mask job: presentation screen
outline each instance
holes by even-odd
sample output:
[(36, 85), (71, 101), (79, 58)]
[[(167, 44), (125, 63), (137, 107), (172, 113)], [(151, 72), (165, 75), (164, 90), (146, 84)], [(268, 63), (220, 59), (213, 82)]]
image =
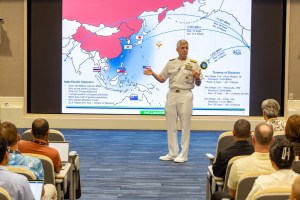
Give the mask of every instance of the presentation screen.
[(144, 76), (143, 69), (150, 66), (155, 73), (160, 73), (170, 59), (177, 58), (176, 46), (177, 40), (184, 39), (189, 42), (189, 57), (199, 63), (203, 77), (201, 86), (193, 89), (194, 98), (193, 115), (249, 115), (251, 36), (251, 16), (252, 0), (239, 1), (233, 0), (171, 0), (167, 1), (155, 0), (133, 0), (129, 1), (119, 0), (63, 0), (62, 11), (62, 113), (130, 114), (152, 115), (164, 114), (164, 107), (169, 87), (168, 79), (163, 85), (150, 76)]
[(286, 0), (280, 0), (168, 0), (50, 0), (52, 1), (27, 0), (28, 31), (27, 54), (27, 113), (64, 114), (134, 115), (163, 115), (170, 80), (160, 84), (153, 76), (147, 76), (143, 74), (145, 68), (149, 67), (159, 75), (170, 59), (177, 59), (176, 42), (183, 38), (189, 42), (189, 52), (188, 57), (199, 64), (203, 77), (200, 87), (195, 86), (193, 93), (194, 98), (193, 115), (200, 116), (262, 116), (261, 105), (262, 101), (269, 98), (275, 99), (281, 104), (280, 117), (284, 112), (285, 40)]

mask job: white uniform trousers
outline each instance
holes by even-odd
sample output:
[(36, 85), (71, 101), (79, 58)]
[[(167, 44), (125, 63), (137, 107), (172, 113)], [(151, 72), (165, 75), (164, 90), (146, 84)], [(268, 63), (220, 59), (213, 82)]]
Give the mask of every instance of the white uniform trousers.
[(181, 152), (179, 156), (183, 158), (188, 158), (188, 154), (190, 138), (190, 131), (191, 117), (193, 109), (193, 94), (191, 90), (170, 90), (167, 95), (167, 100), (165, 108), (166, 122), (167, 129), (168, 135), (168, 143), (169, 155), (173, 157), (178, 155), (179, 151), (177, 135), (177, 123), (179, 118), (181, 125), (182, 130), (181, 143)]

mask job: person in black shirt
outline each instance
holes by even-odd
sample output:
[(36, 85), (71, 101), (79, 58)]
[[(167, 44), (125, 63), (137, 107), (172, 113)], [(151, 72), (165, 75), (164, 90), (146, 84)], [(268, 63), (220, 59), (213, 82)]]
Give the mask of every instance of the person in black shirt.
[(247, 155), (253, 154), (254, 150), (253, 145), (248, 142), (248, 138), (251, 137), (251, 127), (250, 122), (244, 119), (240, 119), (235, 122), (234, 127), (233, 134), (234, 142), (233, 146), (232, 146), (228, 148), (223, 151), (219, 152), (213, 165), (213, 172), (214, 176), (220, 177), (224, 179), (226, 171), (227, 165), (230, 159), (236, 156)]

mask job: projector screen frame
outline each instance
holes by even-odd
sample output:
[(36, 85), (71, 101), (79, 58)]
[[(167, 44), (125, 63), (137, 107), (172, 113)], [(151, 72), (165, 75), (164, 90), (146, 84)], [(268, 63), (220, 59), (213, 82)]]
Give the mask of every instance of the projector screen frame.
[[(57, 55), (61, 55), (61, 51), (50, 52), (46, 51), (46, 54), (51, 56), (45, 58), (42, 62), (40, 61), (35, 62), (30, 57), (41, 49), (36, 48), (32, 51), (32, 38), (36, 38), (43, 37), (47, 31), (42, 31), (36, 34), (32, 32), (31, 27), (34, 26), (30, 21), (30, 19), (36, 20), (39, 18), (32, 11), (38, 8), (34, 6), (38, 6), (46, 7), (48, 9), (39, 11), (45, 13), (55, 12), (60, 3), (59, 0), (39, 2), (36, 0), (28, 0), (27, 13), (28, 18), (27, 21), (28, 25), (27, 34), (28, 39), (27, 46), (27, 89), (26, 87), (27, 95), (26, 101), (27, 103), (27, 113), (33, 114), (37, 113), (44, 114), (61, 114), (61, 107), (59, 106), (60, 102), (58, 95), (52, 95), (50, 91), (54, 88), (60, 88), (61, 81), (54, 81), (57, 80), (61, 80), (61, 76), (56, 72), (60, 70), (60, 68), (55, 71), (42, 71), (41, 75), (35, 76), (32, 74), (33, 70), (38, 70), (37, 67), (33, 67), (33, 64), (38, 64), (35, 66), (41, 66), (41, 62), (51, 63), (51, 66), (61, 66), (61, 59), (52, 59)], [(260, 116), (260, 105), (261, 101), (267, 98), (276, 98), (282, 106), (280, 116), (283, 116), (284, 112), (284, 103), (285, 83), (284, 79), (285, 75), (285, 53), (286, 9), (286, 1), (282, 0), (278, 0), (272, 3), (276, 4), (276, 2), (284, 2), (281, 12), (283, 13), (282, 22), (283, 27), (280, 31), (282, 36), (281, 49), (280, 57), (283, 59), (280, 62), (281, 69), (281, 74), (275, 76), (280, 78), (280, 83), (272, 83), (273, 87), (269, 87), (270, 90), (274, 90), (280, 86), (281, 90), (280, 94), (275, 96), (269, 96), (263, 93), (257, 93), (256, 89), (270, 84), (268, 81), (265, 85), (254, 84), (250, 89), (250, 103), (256, 98), (256, 104), (250, 104), (250, 116)], [(260, 43), (261, 38), (256, 40), (251, 36), (252, 40), (251, 47), (251, 58), (256, 53), (259, 58), (256, 62), (252, 62), (251, 64), (256, 65), (259, 60), (264, 60), (263, 52), (267, 49), (261, 48), (255, 50), (257, 43)], [(261, 79), (263, 79), (269, 74), (263, 73), (258, 69), (251, 67), (251, 72)], [(44, 46), (49, 46), (53, 45), (60, 46), (61, 34), (54, 31), (54, 35), (58, 40), (58, 44), (54, 44), (50, 41), (45, 41)], [(51, 18), (43, 18), (50, 26), (50, 30), (56, 30), (59, 28), (58, 24), (50, 24), (54, 20)], [(259, 9), (270, 6), (268, 1), (254, 1), (259, 4)], [(257, 19), (254, 15), (252, 22), (266, 23), (261, 18)], [(56, 14), (55, 19), (61, 19), (61, 14)], [(276, 61), (269, 59), (271, 65), (276, 64)], [(30, 4), (34, 1), (39, 4), (37, 5), (33, 6)], [(251, 75), (251, 84), (256, 83)], [(255, 114), (251, 113), (251, 110), (255, 110)], [(51, 86), (44, 87), (46, 83)], [(38, 95), (38, 99), (34, 97)], [(44, 104), (40, 104), (40, 102), (44, 102)], [(61, 89), (58, 93), (61, 94)], [(39, 110), (43, 108), (43, 111)], [(34, 22), (38, 24), (37, 21)]]

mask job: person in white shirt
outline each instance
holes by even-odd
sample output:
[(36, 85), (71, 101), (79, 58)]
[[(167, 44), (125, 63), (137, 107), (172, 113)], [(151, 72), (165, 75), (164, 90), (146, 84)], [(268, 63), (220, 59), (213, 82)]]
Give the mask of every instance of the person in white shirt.
[(272, 165), (276, 172), (268, 175), (262, 175), (257, 178), (246, 200), (254, 200), (257, 192), (267, 189), (280, 187), (283, 188), (285, 187), (290, 188), (295, 179), (298, 175), (291, 168), (293, 162), (295, 158), (295, 156), (292, 143), (285, 139), (278, 139), (272, 143), (270, 147), (270, 157)]
[[(195, 60), (188, 58), (189, 46), (188, 42), (185, 40), (178, 40), (176, 50), (178, 54), (177, 58), (170, 59), (160, 74), (156, 74), (150, 67), (144, 68), (144, 75), (153, 76), (156, 80), (163, 84), (169, 78), (169, 87), (170, 89), (167, 95), (167, 101), (165, 107), (166, 122), (168, 135), (168, 154), (159, 157), (159, 159), (164, 161), (173, 160), (177, 163), (187, 162), (190, 139), (190, 127), (193, 108), (193, 95), (192, 90), (195, 86), (200, 86), (202, 78), (203, 79), (199, 63)], [(177, 134), (177, 125), (178, 117), (182, 126), (181, 147), (181, 153), (179, 149)]]

